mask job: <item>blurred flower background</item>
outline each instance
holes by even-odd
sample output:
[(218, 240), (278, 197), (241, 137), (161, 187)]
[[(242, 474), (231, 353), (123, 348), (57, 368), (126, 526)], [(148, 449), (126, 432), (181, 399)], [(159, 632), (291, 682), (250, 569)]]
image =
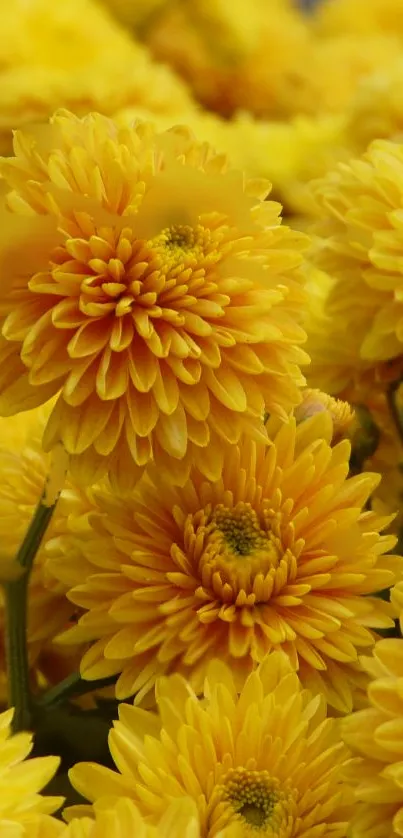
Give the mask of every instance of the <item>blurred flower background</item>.
[(0, 838), (364, 838), (403, 837), (403, 0), (9, 0), (0, 15)]

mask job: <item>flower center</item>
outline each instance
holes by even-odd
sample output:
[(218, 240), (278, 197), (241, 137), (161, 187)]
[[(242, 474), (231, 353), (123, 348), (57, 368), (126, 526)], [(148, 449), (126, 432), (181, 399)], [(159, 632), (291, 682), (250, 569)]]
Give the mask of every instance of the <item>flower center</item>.
[(200, 580), (200, 585), (196, 590), (196, 595), (205, 602), (220, 602), (224, 606), (232, 602), (235, 606), (253, 606), (270, 600), (277, 574), (283, 579), (290, 561), (296, 561), (288, 547), (290, 533), (286, 531), (283, 545), (282, 518), (267, 505), (255, 512), (250, 503), (241, 501), (231, 508), (220, 504), (213, 506), (209, 504), (187, 519), (184, 536), (185, 553), (193, 556), (195, 572)]
[(282, 790), (278, 780), (271, 777), (267, 771), (255, 771), (242, 768), (236, 768), (228, 772), (218, 790), (222, 800), (228, 803), (236, 820), (241, 821), (245, 836), (253, 835), (258, 832), (262, 836), (273, 836), (288, 834), (288, 830), (284, 833), (285, 827), (292, 827), (294, 808), (293, 796), (290, 790)]
[(149, 244), (153, 251), (161, 256), (165, 265), (165, 269), (171, 269), (175, 266), (182, 264), (189, 265), (193, 263), (197, 263), (204, 255), (207, 249), (211, 239), (211, 234), (209, 230), (199, 225), (193, 227), (189, 225), (173, 225), (162, 230), (154, 239), (150, 240)]
[[(129, 317), (124, 324), (116, 324), (113, 342), (113, 349), (120, 343), (129, 345), (135, 329), (141, 338), (152, 340), (158, 357), (167, 357), (172, 338), (165, 326), (186, 329), (189, 320), (194, 327), (193, 317), (222, 317), (230, 299), (227, 294), (219, 294), (216, 280), (205, 281), (210, 268), (222, 259), (221, 244), (222, 234), (199, 225), (178, 225), (165, 228), (153, 238), (147, 241), (136, 238), (135, 232), (127, 226), (118, 232), (108, 228), (94, 228), (94, 234), (87, 237), (68, 238), (64, 245), (53, 249), (50, 271), (36, 274), (31, 285), (40, 293), (55, 293), (55, 287), (61, 285), (64, 297), (68, 292), (70, 320), (72, 316), (70, 296), (77, 297), (77, 315), (86, 318), (108, 317), (110, 328), (114, 328), (114, 320)], [(176, 352), (184, 353), (180, 357), (198, 357), (201, 353), (193, 336), (187, 341), (181, 337), (177, 339)], [(65, 326), (65, 303), (56, 311), (63, 328), (70, 328), (70, 322)], [(168, 347), (161, 346), (160, 331)]]
[(270, 543), (267, 534), (261, 529), (256, 512), (245, 504), (240, 504), (232, 509), (227, 508), (222, 505), (218, 505), (215, 510), (213, 518), (216, 526), (224, 537), (226, 543), (232, 552), (239, 556), (247, 556), (259, 549), (270, 548)]

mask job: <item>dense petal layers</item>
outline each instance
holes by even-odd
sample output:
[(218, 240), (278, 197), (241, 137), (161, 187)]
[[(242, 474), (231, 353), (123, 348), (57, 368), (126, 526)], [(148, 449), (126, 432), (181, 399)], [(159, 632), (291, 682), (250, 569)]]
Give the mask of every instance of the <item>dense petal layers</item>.
[(352, 821), (352, 835), (357, 838), (390, 838), (403, 835), (403, 800), (402, 777), (403, 745), (403, 641), (400, 637), (377, 641), (372, 658), (362, 658), (362, 665), (371, 678), (368, 688), (369, 706), (347, 717), (343, 723), (344, 738), (356, 755), (348, 772), (348, 780), (355, 788), (356, 800), (354, 817)]
[(50, 838), (57, 834), (57, 823), (48, 817), (63, 803), (63, 798), (44, 796), (40, 793), (54, 775), (60, 761), (58, 757), (44, 757), (28, 759), (33, 744), (31, 734), (27, 733), (12, 734), (11, 729), (13, 709), (0, 714), (0, 824), (1, 834), (7, 835), (7, 828), (14, 828), (12, 835), (20, 835), (16, 828), (21, 827), (21, 836), (29, 838), (30, 834), (42, 838)]
[[(384, 367), (387, 376), (391, 360), (399, 362), (401, 375), (403, 342), (402, 259), (401, 238), (402, 218), (403, 146), (388, 140), (374, 141), (362, 157), (343, 164), (312, 185), (321, 213), (321, 220), (318, 224), (319, 241), (312, 257), (316, 265), (328, 272), (332, 279), (325, 295), (322, 316), (323, 328), (313, 333), (309, 345), (314, 368), (327, 363), (330, 373), (337, 367), (346, 367), (345, 385), (350, 383), (354, 376), (378, 366)], [(331, 346), (330, 359), (324, 361), (326, 343)], [(314, 319), (312, 328), (321, 320)]]
[[(270, 445), (243, 439), (239, 445), (221, 445), (222, 474), (219, 480), (208, 482), (195, 467), (183, 488), (175, 488), (153, 466), (130, 496), (120, 499), (106, 483), (92, 490), (93, 513), (76, 501), (68, 520), (71, 531), (47, 544), (47, 570), (69, 588), (68, 598), (85, 612), (76, 625), (63, 637), (66, 642), (92, 643), (82, 662), (82, 675), (89, 680), (118, 673), (117, 692), (119, 699), (137, 693), (137, 701), (151, 689), (158, 674), (175, 670), (187, 676), (196, 691), (201, 690), (208, 660), (216, 656), (234, 665), (239, 681), (272, 649), (283, 648), (298, 668), (302, 679), (316, 691), (324, 691), (330, 704), (344, 712), (352, 708), (352, 693), (362, 680), (357, 651), (374, 643), (374, 629), (393, 626), (391, 605), (371, 595), (392, 585), (402, 574), (402, 559), (384, 553), (394, 547), (395, 537), (378, 534), (391, 521), (364, 508), (379, 478), (365, 473), (348, 479), (350, 445), (346, 440), (332, 447), (333, 424), (326, 411), (299, 424), (269, 421)], [(85, 516), (85, 532), (78, 522)]]
[(247, 678), (239, 694), (231, 670), (217, 660), (210, 664), (204, 686), (204, 697), (199, 698), (180, 675), (160, 679), (157, 689), (159, 716), (124, 703), (120, 705), (119, 718), (110, 734), (110, 749), (119, 773), (89, 763), (78, 764), (69, 774), (79, 792), (92, 801), (109, 794), (111, 798), (132, 797), (146, 816), (156, 821), (165, 810), (168, 801), (188, 795), (197, 803), (201, 827), (201, 838), (254, 838), (257, 832), (264, 838), (314, 838), (319, 835), (328, 838), (341, 838), (345, 835), (351, 795), (342, 778), (349, 752), (341, 744), (337, 720), (327, 718), (324, 700), (303, 689), (285, 654), (275, 653), (268, 656), (259, 668)]
[[(28, 262), (0, 277), (0, 413), (8, 415), (58, 395), (45, 432), (44, 444), (48, 450), (61, 441), (72, 458), (73, 471), (87, 484), (109, 468), (120, 488), (132, 485), (151, 459), (173, 479), (183, 483), (193, 462), (212, 480), (220, 475), (222, 442), (237, 442), (242, 432), (264, 439), (261, 420), (265, 407), (284, 418), (300, 398), (299, 387), (305, 383), (298, 366), (307, 359), (299, 345), (305, 336), (299, 322), (303, 297), (299, 268), (306, 237), (281, 226), (278, 204), (263, 201), (268, 187), (260, 182), (245, 182), (241, 174), (225, 170), (225, 161), (205, 144), (197, 144), (186, 129), (177, 128), (159, 135), (146, 123), (121, 128), (98, 114), (79, 119), (64, 111), (35, 133), (15, 135), (15, 158), (2, 161), (0, 168), (9, 188), (3, 215), (17, 230), (31, 218), (43, 224), (39, 255), (33, 247), (35, 269)], [(5, 260), (12, 244), (4, 241)], [(43, 239), (53, 235), (47, 248)]]
[(123, 798), (112, 802), (107, 799), (95, 804), (91, 817), (74, 818), (63, 831), (62, 838), (201, 838), (199, 819), (196, 806), (191, 798), (184, 797), (169, 804), (156, 825), (150, 824), (143, 816), (130, 798)]

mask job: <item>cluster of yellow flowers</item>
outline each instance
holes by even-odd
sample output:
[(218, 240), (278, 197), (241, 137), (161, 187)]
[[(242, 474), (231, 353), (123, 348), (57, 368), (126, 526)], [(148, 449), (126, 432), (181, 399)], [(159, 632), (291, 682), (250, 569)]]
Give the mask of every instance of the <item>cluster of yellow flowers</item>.
[(403, 6), (401, 0), (327, 0), (308, 6), (293, 0), (67, 0), (12, 0), (0, 14), (0, 516), (0, 838), (403, 838), (403, 103)]

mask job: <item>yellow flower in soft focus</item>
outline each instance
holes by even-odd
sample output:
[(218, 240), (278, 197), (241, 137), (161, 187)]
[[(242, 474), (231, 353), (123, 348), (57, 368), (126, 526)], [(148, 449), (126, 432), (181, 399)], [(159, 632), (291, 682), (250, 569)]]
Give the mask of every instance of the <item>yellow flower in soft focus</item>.
[(33, 121), (46, 119), (57, 108), (63, 106), (81, 114), (96, 110), (109, 114), (122, 107), (142, 105), (151, 112), (174, 113), (192, 108), (192, 102), (183, 82), (167, 67), (154, 62), (146, 49), (132, 39), (129, 35), (100, 5), (89, 0), (71, 0), (61, 3), (45, 0), (12, 0), (2, 8), (2, 25), (0, 35), (0, 148), (2, 153), (8, 153), (12, 147), (12, 130)]
[(360, 374), (376, 366), (384, 368), (387, 376), (390, 361), (395, 359), (401, 366), (403, 351), (403, 315), (402, 288), (403, 268), (401, 238), (403, 200), (402, 196), (403, 174), (403, 146), (385, 140), (374, 142), (363, 157), (342, 165), (311, 186), (321, 212), (321, 219), (316, 228), (320, 238), (312, 256), (313, 263), (328, 272), (333, 281), (323, 308), (330, 327), (327, 337), (333, 355), (337, 356), (339, 349), (339, 336), (343, 336), (339, 352), (344, 356), (348, 353), (352, 369)]
[(403, 8), (401, 0), (326, 0), (315, 5), (315, 11), (312, 22), (319, 36), (350, 33), (357, 34), (368, 34), (385, 32), (403, 37)]
[(156, 14), (160, 14), (165, 5), (172, 0), (136, 0), (135, 4), (132, 0), (103, 0), (104, 3), (117, 18), (126, 25), (133, 27), (136, 32), (142, 32), (153, 19)]
[(201, 838), (199, 819), (196, 806), (192, 799), (184, 797), (172, 802), (166, 806), (160, 819), (156, 825), (151, 825), (142, 815), (131, 799), (127, 797), (111, 802), (107, 799), (95, 804), (91, 813), (92, 817), (84, 817), (76, 818), (70, 822), (63, 833), (63, 838)]
[(358, 87), (352, 100), (346, 116), (346, 129), (349, 144), (353, 148), (355, 153), (363, 153), (372, 140), (385, 138), (401, 142), (403, 135), (403, 105), (401, 95), (403, 80), (403, 64), (401, 60), (393, 62), (392, 66), (381, 69), (364, 79)]
[(310, 40), (308, 25), (298, 9), (280, 0), (271, 0), (269, 15), (266, 0), (217, 0), (213, 4), (207, 0), (192, 0), (192, 3), (167, 3), (151, 22), (145, 33), (146, 41), (155, 56), (171, 64), (189, 83), (197, 99), (207, 108), (228, 116), (243, 108), (261, 117), (287, 115), (298, 110), (298, 98), (300, 91), (299, 70), (309, 58)]
[(119, 708), (119, 721), (115, 722), (109, 737), (111, 754), (120, 773), (92, 763), (77, 764), (70, 772), (72, 782), (82, 795), (92, 801), (107, 794), (114, 798), (130, 796), (155, 822), (164, 811), (169, 800), (189, 794), (197, 804), (201, 825), (201, 838), (216, 838), (219, 834), (229, 838), (253, 838), (257, 834), (269, 838), (330, 836), (340, 838), (345, 835), (351, 794), (342, 779), (349, 753), (340, 740), (339, 722), (326, 717), (326, 706), (323, 698), (303, 690), (285, 655), (275, 653), (268, 656), (259, 668), (248, 677), (241, 690), (237, 690), (233, 672), (220, 661), (211, 662), (203, 687), (201, 700), (180, 675), (160, 679), (157, 686), (159, 718), (152, 713), (122, 703)]
[(81, 662), (82, 677), (91, 680), (119, 673), (116, 690), (119, 699), (137, 693), (137, 703), (151, 690), (158, 675), (177, 670), (188, 678), (196, 692), (201, 691), (208, 661), (216, 656), (233, 666), (238, 682), (272, 649), (282, 647), (299, 669), (300, 678), (314, 691), (323, 691), (329, 703), (344, 713), (352, 707), (352, 694), (362, 685), (356, 651), (375, 642), (373, 629), (393, 627), (391, 605), (370, 594), (389, 587), (401, 574), (403, 559), (382, 554), (393, 547), (395, 538), (378, 534), (390, 521), (365, 510), (366, 501), (380, 479), (375, 474), (363, 474), (348, 480), (350, 444), (345, 440), (332, 448), (333, 422), (326, 411), (296, 426), (294, 420), (275, 430), (270, 419), (271, 447), (245, 439), (239, 444), (222, 444), (222, 473), (217, 481), (207, 481), (195, 467), (183, 488), (174, 488), (168, 475), (151, 468), (130, 497), (120, 498), (105, 484), (91, 492), (97, 509), (89, 516), (90, 531), (83, 537), (74, 521), (83, 517), (78, 503), (68, 518), (72, 531), (48, 543), (48, 570), (70, 588), (68, 597), (86, 612), (62, 638), (63, 642), (92, 643)]
[(185, 127), (158, 134), (146, 123), (120, 128), (104, 117), (95, 114), (82, 119), (62, 111), (36, 134), (16, 133), (14, 158), (1, 160), (0, 169), (8, 188), (2, 215), (4, 225), (0, 252), (5, 268), (1, 292), (0, 413), (9, 415), (58, 396), (44, 435), (46, 451), (61, 441), (70, 455), (73, 472), (87, 485), (108, 469), (121, 488), (131, 487), (151, 459), (174, 480), (185, 481), (192, 463), (213, 481), (220, 475), (223, 442), (236, 443), (242, 433), (264, 439), (262, 419), (265, 408), (285, 419), (299, 399), (304, 380), (298, 365), (308, 359), (299, 345), (306, 337), (299, 323), (304, 303), (300, 265), (307, 237), (281, 226), (280, 205), (265, 201), (267, 182), (245, 180), (240, 172), (226, 171), (225, 160), (206, 144), (198, 144)]
[[(385, 387), (379, 387), (370, 377), (367, 382), (363, 381), (361, 389), (355, 388), (355, 396), (357, 403), (365, 405), (370, 421), (375, 424), (373, 430), (378, 436), (375, 449), (364, 461), (364, 468), (371, 471), (375, 471), (381, 475), (381, 482), (374, 492), (371, 501), (372, 508), (382, 514), (395, 515), (387, 531), (394, 532), (400, 538), (403, 533), (403, 445), (391, 412)], [(400, 385), (396, 393), (395, 398), (399, 412), (403, 411), (403, 389)]]
[(0, 834), (6, 838), (54, 838), (64, 827), (50, 816), (63, 804), (63, 798), (59, 797), (43, 796), (40, 792), (54, 776), (60, 761), (58, 757), (49, 756), (27, 759), (33, 747), (32, 735), (28, 732), (12, 734), (11, 728), (13, 709), (0, 714)]
[(356, 838), (390, 838), (403, 835), (403, 800), (402, 777), (403, 743), (402, 729), (403, 711), (402, 689), (403, 677), (403, 639), (392, 638), (378, 641), (372, 658), (362, 658), (362, 665), (371, 678), (368, 688), (369, 707), (355, 713), (343, 720), (343, 736), (355, 755), (348, 773), (348, 779), (355, 790), (356, 800), (350, 834)]
[[(365, 300), (360, 300), (355, 310), (356, 318), (354, 331), (346, 332), (343, 317), (336, 318), (331, 310), (328, 311), (328, 305), (337, 283), (334, 277), (327, 272), (312, 265), (306, 287), (308, 298), (308, 302), (303, 323), (307, 333), (307, 350), (311, 360), (307, 373), (307, 382), (310, 387), (319, 389), (330, 394), (344, 398), (356, 381), (362, 379), (362, 371), (357, 364), (358, 345), (360, 338), (360, 321), (366, 317), (366, 309), (362, 304)], [(319, 248), (310, 252), (314, 262), (321, 260), (321, 253)]]
[(384, 72), (388, 68), (392, 69), (401, 56), (401, 40), (390, 35), (375, 32), (364, 36), (350, 33), (345, 33), (329, 38), (320, 37), (313, 41), (310, 58), (300, 69), (300, 83), (301, 87), (300, 98), (303, 112), (317, 115), (334, 113), (343, 115), (345, 110), (350, 104), (361, 81), (371, 74), (377, 72)]
[(317, 215), (318, 209), (308, 184), (312, 179), (322, 177), (341, 160), (348, 159), (350, 155), (345, 134), (345, 114), (320, 113), (316, 116), (298, 115), (287, 122), (279, 123), (263, 123), (260, 132), (255, 131), (257, 136), (261, 135), (265, 142), (265, 153), (258, 154), (259, 165), (265, 165), (260, 174), (269, 178), (273, 184), (273, 190), (284, 205), (284, 213), (299, 216), (304, 224), (311, 221), (311, 216)]

